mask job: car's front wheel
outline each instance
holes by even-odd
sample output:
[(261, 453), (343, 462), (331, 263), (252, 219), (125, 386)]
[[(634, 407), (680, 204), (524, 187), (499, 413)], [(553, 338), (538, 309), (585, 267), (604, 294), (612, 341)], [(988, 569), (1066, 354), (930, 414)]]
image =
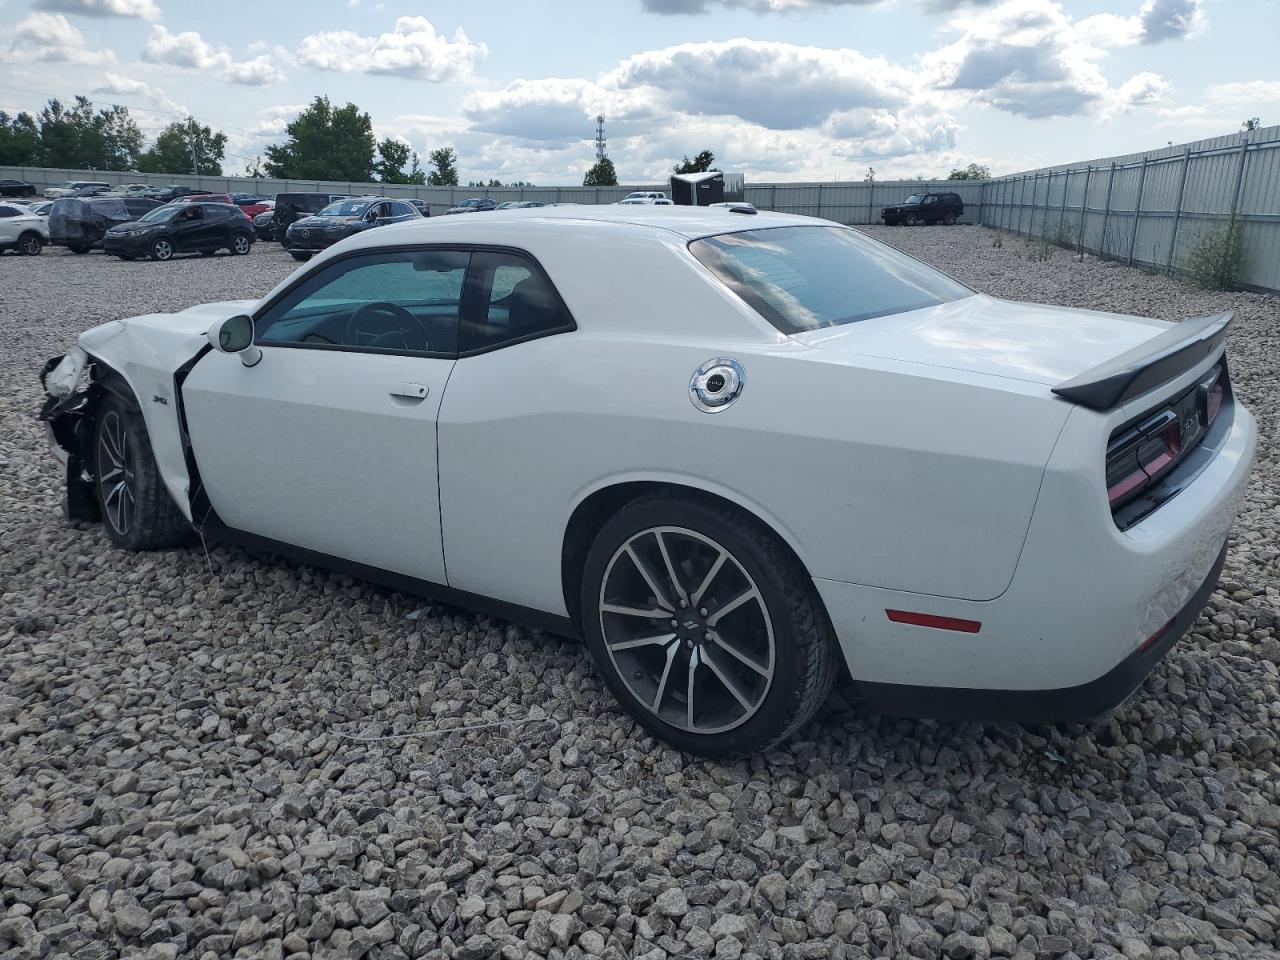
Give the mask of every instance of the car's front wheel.
[(35, 256), (41, 253), (43, 246), (43, 240), (39, 234), (33, 231), (27, 231), (20, 236), (17, 243), (17, 248), (20, 254), (30, 256)]
[(305, 252), (290, 251), (290, 254), (295, 261), (308, 261), (311, 257), (311, 253)]
[(168, 261), (173, 257), (175, 250), (172, 241), (164, 237), (159, 237), (153, 243), (151, 249), (151, 255), (154, 260), (159, 261)]
[(917, 213), (910, 212), (905, 214), (902, 220), (903, 224), (907, 226), (913, 226), (917, 224), (919, 219)]
[(240, 233), (233, 236), (230, 246), (230, 250), (233, 255), (246, 255), (251, 252), (252, 240), (247, 234)]
[(662, 494), (630, 503), (604, 525), (587, 555), (580, 602), (583, 626), (596, 666), (621, 704), (652, 734), (681, 749), (712, 758), (761, 750), (789, 736), (815, 712), (827, 695), (836, 672), (835, 645), (810, 579), (785, 545), (773, 533), (735, 506)]
[(95, 469), (98, 500), (105, 530), (114, 544), (130, 550), (148, 550), (177, 546), (184, 542), (190, 531), (189, 524), (165, 488), (151, 448), (142, 415), (112, 394), (101, 405), (95, 433)]

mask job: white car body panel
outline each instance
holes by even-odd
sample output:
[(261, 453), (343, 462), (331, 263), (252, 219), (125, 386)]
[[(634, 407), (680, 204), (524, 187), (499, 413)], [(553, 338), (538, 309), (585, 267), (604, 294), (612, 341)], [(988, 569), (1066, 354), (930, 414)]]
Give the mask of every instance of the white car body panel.
[[(193, 367), (184, 385), (189, 431), (200, 475), (211, 502), (226, 525), (278, 541), (432, 582), (445, 582), (437, 488), (435, 419), (454, 360), (267, 346), (257, 367), (245, 367), (238, 357), (211, 352)], [(416, 401), (389, 395), (389, 388), (407, 380), (427, 386), (426, 397)]]
[[(1154, 514), (1121, 532), (1107, 502), (1104, 453), (1110, 432), (1205, 375), (1222, 351), (1145, 395), (1104, 413), (1065, 401), (1049, 389), (1157, 336), (1169, 326), (1161, 321), (1005, 302), (978, 295), (927, 308), (788, 337), (707, 272), (687, 249), (691, 238), (732, 231), (824, 223), (806, 218), (702, 208), (656, 211), (647, 205), (496, 210), (483, 217), (421, 219), (355, 235), (325, 250), (265, 298), (350, 251), (419, 244), (493, 245), (526, 251), (544, 267), (579, 328), (455, 360), (266, 346), (253, 368), (215, 351), (196, 363), (182, 388), (190, 434), (204, 487), (220, 518), (234, 529), (554, 615), (568, 613), (561, 564), (566, 525), (587, 497), (621, 483), (666, 482), (721, 496), (752, 513), (788, 543), (816, 584), (854, 677), (883, 683), (1018, 691), (1068, 687), (1098, 678), (1124, 659), (1196, 594), (1222, 547), (1246, 481), (1256, 435), (1253, 417), (1237, 402), (1225, 445), (1204, 471)], [(185, 511), (191, 495), (174, 404), (153, 404), (151, 396), (172, 394), (174, 372), (199, 352), (210, 323), (257, 307), (245, 300), (106, 324), (81, 336), (82, 348), (122, 373), (139, 398), (166, 485)], [(689, 378), (705, 360), (728, 356), (743, 364), (747, 386), (733, 406), (710, 416), (690, 403)], [(889, 608), (981, 621), (981, 632), (967, 634), (890, 622)], [(426, 401), (409, 407), (387, 393), (400, 380), (427, 385)]]

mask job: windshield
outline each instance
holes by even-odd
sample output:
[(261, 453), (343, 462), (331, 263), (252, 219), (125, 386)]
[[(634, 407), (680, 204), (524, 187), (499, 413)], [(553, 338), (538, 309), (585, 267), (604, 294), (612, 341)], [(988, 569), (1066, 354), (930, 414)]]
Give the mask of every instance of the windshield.
[(351, 217), (361, 215), (367, 206), (366, 202), (338, 201), (325, 207), (316, 215), (332, 217)]
[(911, 195), (902, 203), (907, 204), (919, 204), (923, 202), (923, 195)]
[(165, 205), (153, 209), (149, 211), (139, 219), (139, 222), (161, 222), (167, 220), (179, 209), (173, 206)]
[(697, 259), (775, 327), (785, 333), (794, 334), (932, 306), (974, 294), (967, 287), (908, 256), (847, 228), (802, 226), (774, 228), (719, 235), (693, 241), (688, 247)]

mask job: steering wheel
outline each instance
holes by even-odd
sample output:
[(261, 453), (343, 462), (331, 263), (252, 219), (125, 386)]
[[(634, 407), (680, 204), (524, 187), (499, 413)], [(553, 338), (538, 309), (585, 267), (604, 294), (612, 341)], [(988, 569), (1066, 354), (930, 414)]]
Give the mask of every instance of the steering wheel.
[[(378, 301), (363, 304), (351, 313), (346, 322), (342, 341), (352, 346), (368, 346), (393, 347), (398, 345), (406, 349), (429, 349), (429, 329), (423, 322), (404, 308), (394, 303)], [(415, 347), (408, 342), (406, 324), (416, 325), (422, 333), (422, 348)], [(373, 326), (382, 329), (367, 329), (371, 322)]]

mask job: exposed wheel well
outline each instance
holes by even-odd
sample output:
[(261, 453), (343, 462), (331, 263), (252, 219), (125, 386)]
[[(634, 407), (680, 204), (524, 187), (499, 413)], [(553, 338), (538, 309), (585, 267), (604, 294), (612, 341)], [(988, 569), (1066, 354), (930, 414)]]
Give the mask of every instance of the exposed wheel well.
[[(607, 520), (628, 504), (642, 497), (664, 492), (683, 497), (729, 506), (746, 513), (769, 530), (804, 571), (804, 565), (785, 539), (769, 524), (729, 499), (697, 488), (675, 483), (641, 481), (621, 483), (596, 491), (579, 504), (571, 516), (563, 540), (561, 569), (564, 600), (571, 620), (581, 628), (580, 594), (582, 573), (588, 553), (598, 531)], [(822, 609), (821, 600), (815, 591), (815, 599)]]

